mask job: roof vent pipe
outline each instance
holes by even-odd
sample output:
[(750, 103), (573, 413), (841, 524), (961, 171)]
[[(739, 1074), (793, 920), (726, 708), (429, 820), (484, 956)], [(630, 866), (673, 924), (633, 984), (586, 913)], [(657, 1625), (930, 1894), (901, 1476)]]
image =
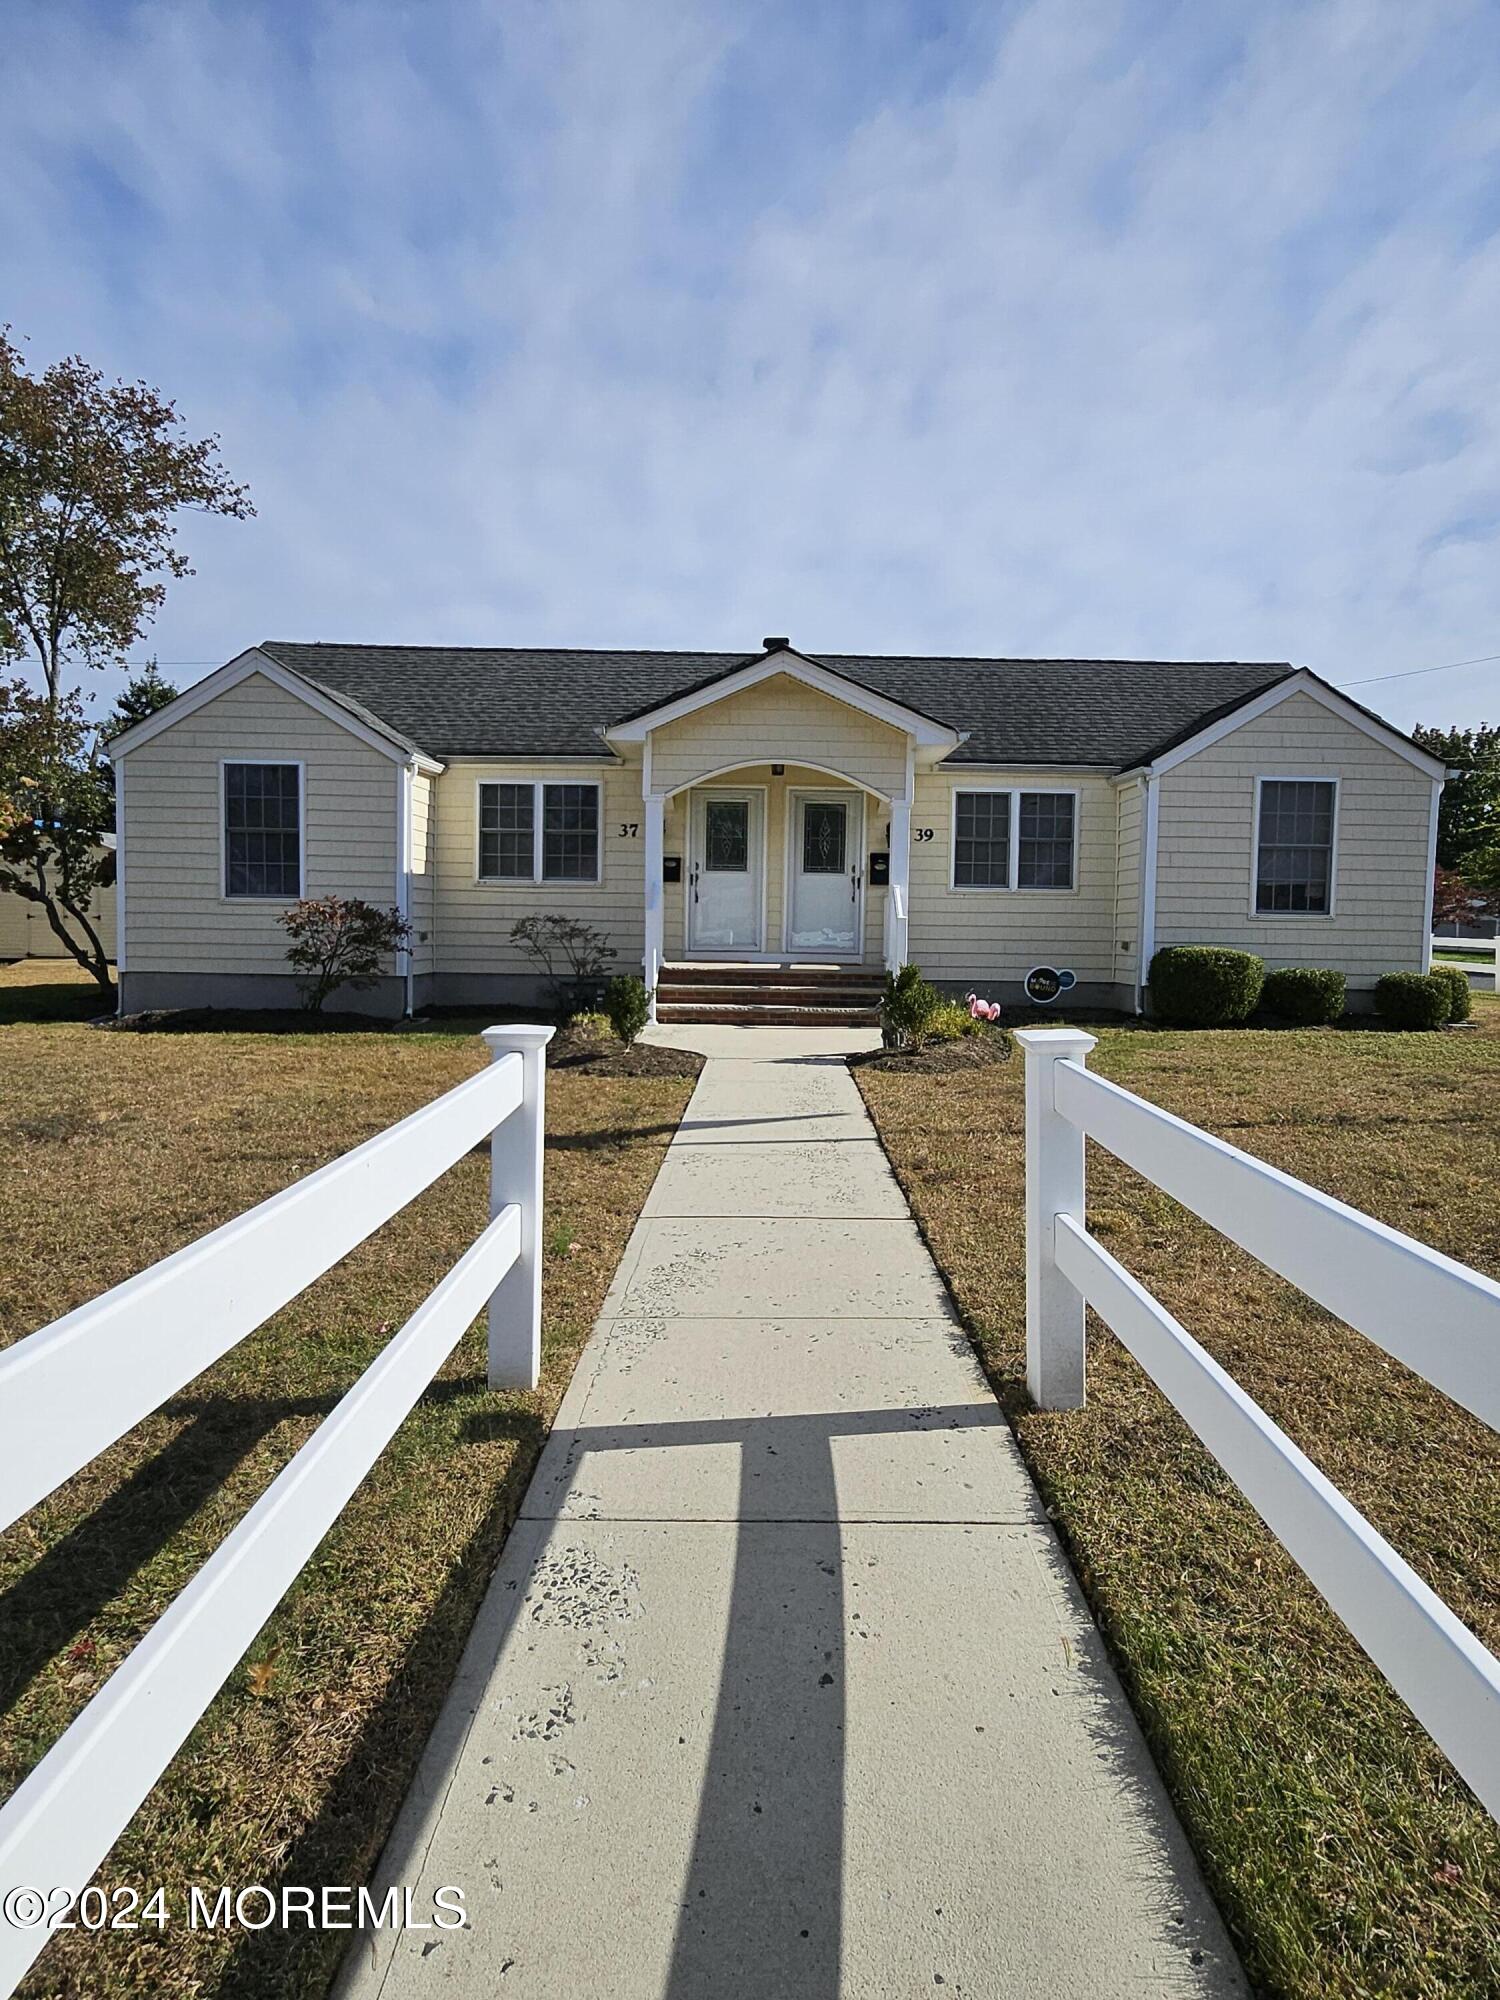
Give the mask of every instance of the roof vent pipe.
[(791, 650), (789, 637), (783, 636), (768, 636), (763, 639), (763, 648), (765, 652), (769, 653), (779, 650)]

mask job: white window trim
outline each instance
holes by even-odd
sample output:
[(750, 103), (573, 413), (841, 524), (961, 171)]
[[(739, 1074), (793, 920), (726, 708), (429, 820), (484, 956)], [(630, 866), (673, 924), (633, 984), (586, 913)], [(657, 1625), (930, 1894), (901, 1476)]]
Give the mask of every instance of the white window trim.
[[(304, 760), (278, 755), (239, 755), (219, 759), (218, 811), (219, 825), (219, 901), (233, 905), (275, 905), (284, 907), (307, 896), (307, 845), (306, 768)], [(284, 892), (271, 895), (230, 894), (227, 887), (227, 792), (226, 771), (231, 767), (294, 767), (298, 773), (298, 818), (299, 822), (298, 885), (295, 895), (289, 898)]]
[[(476, 886), (492, 889), (544, 887), (553, 892), (599, 888), (603, 880), (604, 788), (601, 780), (563, 772), (532, 778), (492, 773), (475, 779), (474, 879)], [(546, 877), (543, 873), (543, 790), (547, 786), (571, 785), (593, 789), (596, 795), (595, 874), (591, 877)], [(503, 785), (518, 788), (529, 787), (532, 793), (532, 875), (499, 876), (482, 872), (481, 808), (483, 788)]]
[[(1075, 786), (954, 782), (950, 796), (948, 891), (962, 895), (1016, 894), (1062, 897), (1080, 894), (1079, 870), (1081, 805), (1081, 789)], [(1071, 882), (1067, 889), (1044, 885), (1022, 885), (1019, 881), (1019, 807), (1022, 794), (1029, 796), (1067, 796), (1073, 800)], [(1009, 794), (1007, 880), (1004, 884), (960, 884), (956, 882), (957, 801), (961, 793), (999, 792)]]
[[(1288, 921), (1321, 923), (1331, 921), (1337, 914), (1338, 854), (1341, 796), (1341, 781), (1338, 775), (1327, 772), (1303, 772), (1261, 774), (1256, 777), (1250, 862), (1249, 913), (1251, 918), (1260, 923)], [(1268, 783), (1315, 783), (1333, 786), (1333, 804), (1329, 857), (1329, 885), (1328, 910), (1322, 911), (1260, 910), (1257, 905), (1263, 786)]]

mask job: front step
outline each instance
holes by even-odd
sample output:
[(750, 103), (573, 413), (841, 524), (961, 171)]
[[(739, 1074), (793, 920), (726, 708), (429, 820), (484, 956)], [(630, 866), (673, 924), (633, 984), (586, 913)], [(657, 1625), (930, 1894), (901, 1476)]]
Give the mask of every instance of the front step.
[(820, 963), (798, 963), (704, 962), (672, 962), (662, 966), (659, 979), (662, 985), (778, 984), (851, 987), (880, 991), (883, 974), (868, 968)]
[(658, 1001), (656, 1016), (658, 1024), (680, 1024), (703, 1025), (875, 1027), (879, 1022), (879, 1009), (871, 1007), (800, 1006), (790, 1005), (685, 1003), (664, 999)]
[(848, 1008), (867, 1009), (879, 1006), (879, 989), (819, 984), (791, 985), (780, 982), (725, 982), (721, 984), (662, 984), (658, 997), (673, 1004)]
[(811, 964), (740, 964), (679, 963), (662, 967), (655, 1016), (660, 1023), (864, 1027), (878, 1025), (882, 976), (866, 968)]

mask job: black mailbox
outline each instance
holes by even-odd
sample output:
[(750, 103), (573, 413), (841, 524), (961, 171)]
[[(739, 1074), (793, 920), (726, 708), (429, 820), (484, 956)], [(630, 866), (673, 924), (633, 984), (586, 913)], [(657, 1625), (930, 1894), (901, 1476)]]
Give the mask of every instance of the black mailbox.
[(682, 880), (682, 857), (676, 854), (663, 856), (662, 877), (664, 884), (680, 884)]
[(882, 887), (889, 885), (889, 863), (890, 859), (888, 851), (873, 851), (869, 857), (869, 881), (871, 886)]

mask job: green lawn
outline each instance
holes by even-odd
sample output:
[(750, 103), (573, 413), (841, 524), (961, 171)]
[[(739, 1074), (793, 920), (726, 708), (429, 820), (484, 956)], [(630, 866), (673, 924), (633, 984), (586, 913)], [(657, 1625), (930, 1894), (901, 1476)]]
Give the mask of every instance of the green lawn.
[[(484, 1385), (482, 1331), (470, 1330), (100, 1871), (107, 1883), (357, 1883), (365, 1879), (410, 1777), (553, 1412), (691, 1088), (688, 1081), (549, 1074), (543, 1382), (538, 1395), (491, 1394)], [(0, 1345), (23, 1335), (323, 1163), (479, 1068), (485, 1052), (470, 1029), (418, 1033), (130, 1035), (79, 1026), (99, 1004), (62, 966), (0, 967), (0, 1138), (9, 1170), (0, 1180)], [(376, 1237), (0, 1538), (0, 1789), (6, 1793), (67, 1724), (486, 1221), (487, 1162), (472, 1155)], [(55, 1939), (21, 1991), (40, 2000), (320, 1995), (345, 1941), (336, 1933), (219, 1933), (172, 1929)]]
[[(1041, 1415), (1025, 1399), (1021, 1063), (945, 1077), (858, 1070), (861, 1089), (1071, 1551), (1221, 1905), (1256, 1981), (1274, 1995), (1489, 2000), (1500, 1990), (1500, 1866), (1494, 1825), (1182, 1422), (1111, 1335), (1093, 1322), (1087, 1410)], [(1493, 1433), (1091, 1146), (1089, 1225), (1316, 1460), (1489, 1646), (1500, 1644), (1500, 1459)], [(1474, 1029), (1443, 1033), (1102, 1030), (1092, 1066), (1145, 1096), (1472, 1265), (1500, 1276), (1500, 1001), (1476, 995)]]

